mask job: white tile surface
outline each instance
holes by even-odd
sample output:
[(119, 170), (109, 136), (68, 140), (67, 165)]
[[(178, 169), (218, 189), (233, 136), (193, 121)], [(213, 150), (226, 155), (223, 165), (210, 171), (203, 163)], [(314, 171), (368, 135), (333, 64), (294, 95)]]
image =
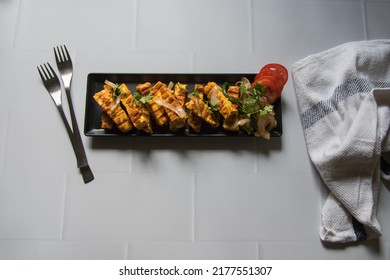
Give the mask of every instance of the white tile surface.
[(196, 139), (164, 138), (140, 139), (93, 139), (83, 136), (87, 154), (96, 179), (87, 185), (82, 182), (69, 140), (57, 111), (39, 79), (36, 66), (47, 61), (55, 67), (52, 46), (67, 44), (75, 66), (72, 93), (79, 125), (83, 129), (87, 75), (94, 72), (117, 73), (255, 73), (267, 62), (280, 62), (290, 70), (293, 63), (306, 56), (348, 41), (382, 38), (389, 38), (389, 0), (184, 0), (129, 0), (98, 1), (88, 0), (0, 0), (0, 80), (2, 85), (0, 108), (0, 259), (306, 259), (390, 259), (389, 184), (381, 189), (378, 213), (383, 233), (380, 240), (350, 245), (324, 245), (318, 238), (321, 207), (327, 193), (307, 154), (292, 81), (288, 81), (282, 94), (283, 136), (266, 141), (258, 139)]
[[(217, 174), (197, 176), (195, 194), (195, 240), (201, 240), (282, 240), (318, 240), (318, 224), (319, 206), (318, 197), (313, 187), (313, 180), (304, 176), (300, 173), (285, 172), (282, 176), (276, 176), (272, 178), (263, 175), (239, 174)], [(306, 227), (309, 222), (312, 227)], [(289, 207), (280, 207), (287, 204)]]
[(390, 24), (389, 12), (390, 10), (390, 1), (373, 1), (366, 3), (366, 15), (367, 23), (368, 39), (372, 40), (373, 39), (377, 39), (390, 38), (390, 31), (388, 27)]
[(42, 0), (35, 0), (31, 1), (22, 1), (19, 13), (19, 19), (15, 42), (17, 48), (26, 49), (46, 49), (50, 46), (54, 46), (70, 42), (75, 47), (82, 50), (130, 50), (133, 48), (134, 32), (135, 1), (123, 1), (119, 0), (105, 1), (100, 1), (86, 0), (82, 1), (76, 0), (65, 1), (57, 0), (52, 1)]
[(193, 180), (188, 176), (182, 175), (170, 176), (146, 174), (111, 173), (96, 173), (96, 180), (85, 186), (79, 176), (71, 175), (68, 180), (66, 197), (64, 231), (64, 239), (69, 240), (125, 240), (129, 239), (142, 240), (191, 240), (193, 228), (192, 212), (193, 206)]
[(10, 172), (6, 173), (0, 173), (0, 240), (25, 239), (54, 240), (60, 240), (63, 223), (63, 214), (65, 182), (65, 176), (59, 173), (37, 172)]
[(17, 24), (19, 6), (20, 0), (14, 0), (10, 1), (7, 0), (0, 1), (0, 33), (2, 34), (0, 37), (0, 48), (11, 48), (14, 43), (15, 32)]
[[(364, 40), (364, 34), (363, 7), (361, 1), (289, 1), (277, 0), (275, 1), (253, 1), (253, 37), (254, 51), (259, 52), (296, 53), (302, 53), (306, 54), (315, 53), (347, 41)], [(267, 12), (263, 12), (266, 6)]]
[(178, 259), (182, 260), (213, 259), (219, 260), (232, 259), (236, 260), (241, 259), (254, 259), (258, 258), (258, 244), (255, 242), (130, 242), (128, 250), (128, 259), (139, 259), (143, 260), (152, 259), (169, 259), (174, 260)]
[(10, 109), (9, 114), (8, 128), (7, 132), (4, 169), (7, 171), (63, 171), (75, 169), (76, 160), (73, 153), (72, 146), (58, 112), (56, 110), (54, 104), (48, 104), (51, 110), (17, 109)]
[(275, 260), (279, 259), (283, 260), (290, 259), (298, 259), (302, 260), (313, 259), (323, 260), (323, 259), (346, 260), (350, 260), (382, 259), (384, 255), (387, 260), (389, 255), (386, 251), (388, 247), (388, 243), (381, 242), (375, 241), (365, 241), (363, 246), (334, 246), (315, 241), (279, 242), (262, 242), (259, 251), (260, 259), (268, 259)]
[(204, 0), (171, 0), (165, 1), (163, 6), (158, 0), (138, 1), (137, 20), (138, 25), (137, 32), (137, 50), (179, 52), (202, 52), (204, 51), (217, 53), (224, 52), (246, 52), (250, 51), (250, 35), (251, 24), (249, 16), (250, 6), (250, 1), (234, 0), (227, 3), (222, 0), (216, 0), (212, 1)]
[(132, 162), (133, 172), (168, 173), (208, 173), (221, 172), (254, 173), (256, 164), (255, 149), (255, 143), (254, 139), (219, 139), (215, 138), (193, 139), (184, 140), (180, 139), (146, 139), (149, 141), (134, 139), (133, 164)]
[(0, 259), (9, 260), (88, 260), (92, 259), (97, 260), (111, 260), (124, 259), (126, 255), (126, 242), (114, 241), (88, 241), (84, 242), (78, 241), (28, 241), (24, 240), (18, 241), (13, 240), (11, 241), (0, 241), (0, 251), (2, 252)]
[[(37, 66), (43, 63), (52, 62), (47, 59), (51, 54), (50, 49), (47, 51), (22, 51), (18, 50), (2, 49), (0, 53), (0, 74), (4, 80), (2, 87), (2, 101), (0, 104), (0, 108), (31, 108), (32, 103), (33, 105), (49, 107), (52, 103), (51, 99), (49, 98), (48, 93), (41, 89), (44, 89), (37, 70)], [(52, 105), (49, 109), (54, 109)]]

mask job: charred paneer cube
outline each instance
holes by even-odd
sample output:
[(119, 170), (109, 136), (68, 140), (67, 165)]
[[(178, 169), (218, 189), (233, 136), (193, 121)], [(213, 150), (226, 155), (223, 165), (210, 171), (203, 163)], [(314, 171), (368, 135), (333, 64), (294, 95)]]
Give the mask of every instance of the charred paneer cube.
[(207, 96), (213, 104), (213, 105), (217, 106), (218, 110), (221, 114), (224, 119), (224, 128), (228, 130), (237, 130), (235, 125), (238, 121), (238, 110), (236, 106), (229, 100), (229, 98), (224, 95), (220, 86), (219, 86), (214, 82), (209, 82), (205, 87), (205, 92)]
[(119, 130), (123, 132), (129, 132), (133, 127), (132, 123), (125, 111), (121, 108), (120, 103), (120, 99), (114, 97), (113, 90), (110, 86), (104, 84), (104, 89), (101, 91), (94, 94), (93, 98), (99, 105), (104, 112), (112, 119)]
[(121, 102), (125, 108), (130, 118), (134, 125), (138, 130), (142, 130), (150, 134), (152, 133), (152, 130), (149, 112), (144, 108), (145, 105), (139, 102), (136, 102), (134, 97), (129, 88), (125, 84), (119, 85)]

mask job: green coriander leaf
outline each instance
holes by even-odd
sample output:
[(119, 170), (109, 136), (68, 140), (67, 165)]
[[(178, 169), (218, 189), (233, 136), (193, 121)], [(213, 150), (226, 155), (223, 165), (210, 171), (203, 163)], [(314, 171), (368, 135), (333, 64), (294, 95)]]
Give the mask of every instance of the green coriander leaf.
[(266, 87), (260, 83), (256, 83), (256, 84), (253, 88), (254, 95), (255, 94), (259, 96), (262, 96), (266, 89)]
[(119, 84), (115, 84), (115, 88), (113, 88), (113, 93), (115, 98), (117, 98), (122, 92), (123, 91), (119, 88)]
[(245, 84), (243, 83), (241, 83), (240, 86), (240, 96), (239, 94), (240, 99), (244, 96), (245, 96), (247, 89)]
[(153, 97), (152, 93), (147, 94), (149, 95), (143, 96), (138, 100), (142, 103), (145, 104), (150, 102), (150, 99), (151, 101)]
[(189, 91), (188, 94), (188, 95), (192, 95), (198, 98), (200, 98), (199, 92), (198, 91), (194, 89), (194, 90)]
[(228, 98), (229, 101), (235, 104), (236, 103), (239, 101), (237, 100), (234, 98), (231, 97), (231, 95), (230, 97), (227, 91), (228, 87), (228, 82), (226, 82), (222, 85), (221, 89), (222, 87), (222, 92), (226, 98)]
[(268, 114), (272, 114), (274, 113), (273, 108), (273, 106), (272, 105), (268, 105), (264, 107), (260, 112), (260, 116), (263, 116)]

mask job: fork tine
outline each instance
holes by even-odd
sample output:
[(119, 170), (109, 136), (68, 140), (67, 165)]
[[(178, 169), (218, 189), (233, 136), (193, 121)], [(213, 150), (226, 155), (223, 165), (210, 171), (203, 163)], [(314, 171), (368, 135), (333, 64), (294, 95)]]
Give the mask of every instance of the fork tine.
[(47, 65), (51, 66), (49, 65), (51, 64), (46, 63), (48, 64), (44, 64), (48, 79), (52, 78), (53, 77), (52, 72), (51, 73)]
[(60, 59), (58, 47), (53, 47), (54, 52), (56, 60), (56, 61), (60, 62), (61, 60)]
[(70, 57), (69, 53), (66, 47), (66, 45), (63, 45), (67, 58), (66, 56), (66, 60), (71, 60)]
[(57, 48), (59, 52), (61, 58), (61, 62), (67, 61), (66, 60), (66, 58), (64, 53), (63, 48), (62, 46), (58, 46)]
[(40, 65), (41, 72), (44, 78), (44, 80), (46, 80), (50, 79), (50, 77), (46, 64), (41, 64), (43, 65)]
[(54, 78), (58, 77), (57, 76), (54, 70), (49, 63), (47, 63), (51, 71), (52, 77)]
[(42, 80), (42, 81), (46, 80), (46, 79), (41, 70), (37, 65), (37, 68), (40, 76)]
[(69, 53), (65, 45), (61, 46), (59, 46), (52, 48), (54, 49), (55, 57), (58, 62), (63, 62), (72, 60), (70, 58), (70, 57)]

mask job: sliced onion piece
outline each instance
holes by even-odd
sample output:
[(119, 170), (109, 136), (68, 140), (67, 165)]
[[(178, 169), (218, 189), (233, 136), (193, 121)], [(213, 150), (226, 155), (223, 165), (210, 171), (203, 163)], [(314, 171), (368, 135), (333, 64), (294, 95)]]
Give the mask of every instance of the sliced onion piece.
[(249, 118), (244, 118), (246, 119), (240, 119), (237, 124), (239, 126), (243, 126), (251, 121), (250, 120)]
[(265, 116), (261, 116), (258, 118), (257, 125), (257, 131), (253, 134), (258, 137), (262, 137), (266, 139), (270, 139), (270, 133), (266, 131), (265, 126), (266, 119)]
[(184, 109), (180, 106), (174, 106), (171, 104), (162, 100), (163, 99), (157, 98), (153, 101), (159, 105), (169, 109), (176, 113), (180, 118), (184, 118), (186, 117), (186, 113)]
[(255, 136), (262, 137), (268, 140), (270, 139), (270, 131), (277, 126), (277, 123), (275, 118), (273, 114), (266, 114), (268, 115), (260, 116), (258, 119), (257, 126), (258, 130), (254, 133)]
[(117, 86), (117, 85), (112, 82), (108, 80), (104, 80), (106, 81), (104, 83), (109, 86), (110, 86), (114, 91)]
[(168, 85), (168, 88), (171, 92), (173, 90), (174, 84), (171, 80)]
[(201, 113), (202, 113), (199, 102), (199, 99), (192, 94), (190, 94), (189, 93), (188, 98), (193, 101), (196, 107), (197, 111), (196, 110), (196, 115), (199, 117), (201, 117)]
[(200, 118), (202, 114), (202, 112), (200, 106), (199, 101), (196, 97), (194, 101), (194, 102), (197, 109), (197, 114)]
[(210, 103), (212, 106), (216, 106), (219, 102), (218, 93), (218, 86), (214, 86), (212, 90), (212, 92), (210, 98)]
[(110, 111), (113, 111), (120, 103), (120, 97), (118, 96), (115, 100), (115, 101), (110, 104)]
[(246, 86), (250, 86), (251, 84), (251, 83), (246, 77), (242, 77), (241, 82), (245, 84)]

